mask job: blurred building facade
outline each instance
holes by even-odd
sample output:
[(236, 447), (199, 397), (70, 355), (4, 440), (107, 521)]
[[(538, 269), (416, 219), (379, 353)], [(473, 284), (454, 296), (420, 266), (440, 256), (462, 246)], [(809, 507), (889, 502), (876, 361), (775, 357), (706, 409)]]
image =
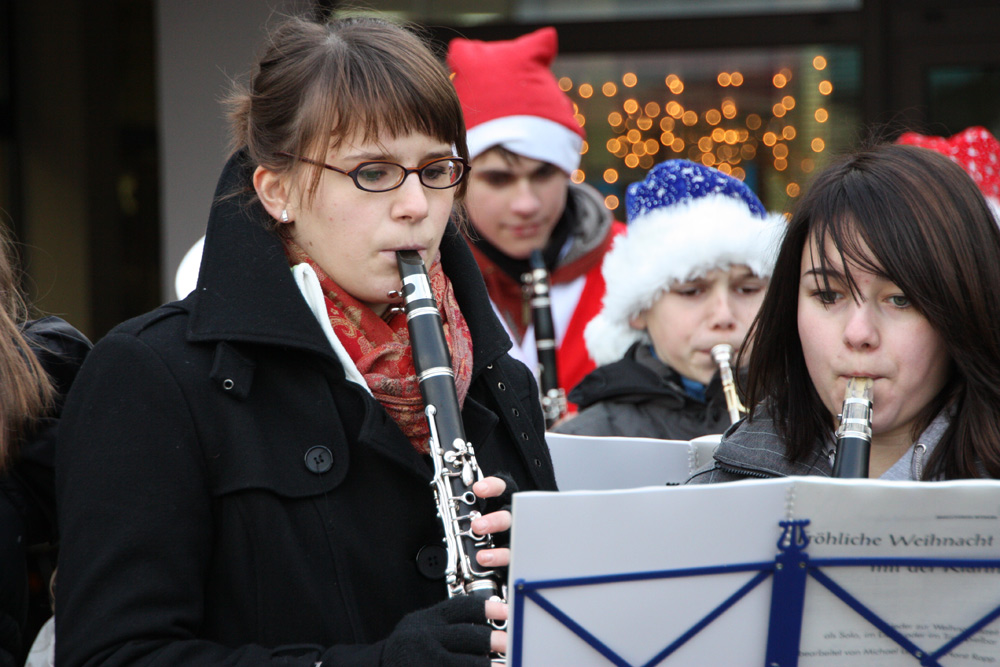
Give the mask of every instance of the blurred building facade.
[[(371, 0), (370, 6), (424, 26), (442, 49), (451, 36), (503, 40), (547, 24), (559, 28), (561, 54), (553, 66), (589, 134), (581, 169), (573, 176), (602, 190), (606, 204), (623, 218), (623, 189), (656, 162), (679, 156), (715, 166), (745, 179), (774, 211), (788, 209), (830, 157), (875, 138), (891, 138), (907, 129), (945, 136), (981, 124), (1000, 136), (1000, 4), (994, 0), (482, 0)], [(226, 127), (220, 102), (230, 78), (243, 76), (269, 25), (287, 13), (330, 10), (335, 0), (52, 0), (42, 3), (0, 0), (0, 218), (20, 240), (26, 285), (42, 312), (61, 314), (96, 340), (119, 322), (173, 298), (173, 275), (187, 248), (203, 233), (217, 174), (227, 155)]]

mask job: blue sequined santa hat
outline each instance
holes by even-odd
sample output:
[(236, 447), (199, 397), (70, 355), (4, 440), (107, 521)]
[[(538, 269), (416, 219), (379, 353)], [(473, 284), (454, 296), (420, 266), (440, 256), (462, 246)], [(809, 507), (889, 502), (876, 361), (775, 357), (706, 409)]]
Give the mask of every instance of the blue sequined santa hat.
[(618, 238), (604, 260), (602, 271), (607, 287), (601, 311), (585, 329), (585, 338), (589, 352), (598, 365), (618, 361), (635, 341), (649, 341), (648, 333), (630, 327), (630, 319), (649, 307), (674, 283), (694, 279), (714, 269), (723, 269), (735, 265), (747, 265), (757, 276), (770, 277), (785, 227), (785, 216), (778, 214), (768, 214), (759, 199), (745, 183), (716, 169), (685, 160), (670, 160), (652, 167), (645, 179), (627, 187), (626, 204), (629, 225), (627, 234)]

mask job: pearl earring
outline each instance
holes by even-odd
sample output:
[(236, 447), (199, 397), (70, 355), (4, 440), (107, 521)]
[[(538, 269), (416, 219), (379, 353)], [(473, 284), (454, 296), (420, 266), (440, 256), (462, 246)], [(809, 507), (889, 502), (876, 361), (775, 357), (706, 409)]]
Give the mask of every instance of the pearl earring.
[(285, 223), (289, 223), (289, 218), (288, 214), (287, 209), (283, 209), (280, 216), (281, 222)]

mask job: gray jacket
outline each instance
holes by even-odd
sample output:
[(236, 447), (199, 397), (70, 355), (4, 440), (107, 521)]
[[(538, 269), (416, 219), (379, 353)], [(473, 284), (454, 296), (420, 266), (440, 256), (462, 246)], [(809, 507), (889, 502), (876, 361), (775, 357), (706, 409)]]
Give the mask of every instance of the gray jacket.
[(767, 412), (758, 412), (753, 421), (742, 420), (728, 429), (715, 453), (713, 462), (696, 471), (687, 482), (693, 484), (701, 484), (734, 481), (744, 479), (760, 479), (798, 475), (812, 475), (830, 477), (832, 473), (833, 443), (823, 446), (820, 442), (805, 461), (792, 461), (787, 458), (785, 443), (774, 427), (774, 422)]
[[(804, 461), (792, 461), (787, 458), (785, 442), (775, 428), (773, 419), (767, 410), (759, 410), (752, 423), (743, 420), (728, 430), (714, 455), (714, 461), (693, 474), (687, 483), (711, 483), (753, 478), (764, 478), (803, 475), (831, 476), (836, 446), (832, 436), (826, 443), (817, 442), (809, 456)], [(950, 413), (946, 409), (936, 417), (904, 455), (880, 477), (885, 480), (920, 480), (924, 478), (924, 463), (950, 425)], [(977, 462), (982, 477), (990, 477), (981, 462)]]

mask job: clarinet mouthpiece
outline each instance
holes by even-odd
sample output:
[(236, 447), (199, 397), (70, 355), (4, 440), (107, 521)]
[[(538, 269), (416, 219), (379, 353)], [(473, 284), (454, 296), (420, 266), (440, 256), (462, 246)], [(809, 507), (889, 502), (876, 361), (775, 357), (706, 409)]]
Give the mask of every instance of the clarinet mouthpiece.
[(850, 377), (847, 383), (843, 405), (840, 417), (840, 424), (836, 432), (836, 451), (832, 476), (842, 478), (864, 478), (868, 476), (869, 468), (873, 412), (872, 407), (873, 379), (864, 377)]
[(837, 437), (855, 437), (864, 439), (870, 442), (872, 435), (872, 411), (873, 379), (866, 377), (850, 377), (847, 383), (842, 411), (840, 415), (840, 425), (837, 432)]

